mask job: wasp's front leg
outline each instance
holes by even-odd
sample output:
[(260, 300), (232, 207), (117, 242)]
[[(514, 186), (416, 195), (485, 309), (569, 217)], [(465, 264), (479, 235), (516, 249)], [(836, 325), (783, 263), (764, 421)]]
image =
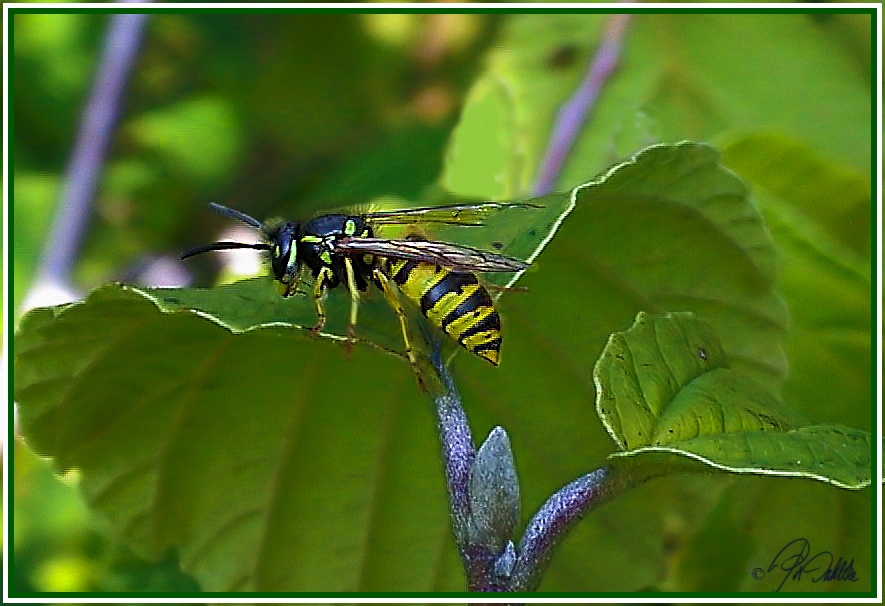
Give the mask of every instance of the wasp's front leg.
[(287, 298), (296, 293), (300, 285), (300, 276), (296, 276), (291, 279), (282, 279), (276, 282), (277, 290), (280, 296)]

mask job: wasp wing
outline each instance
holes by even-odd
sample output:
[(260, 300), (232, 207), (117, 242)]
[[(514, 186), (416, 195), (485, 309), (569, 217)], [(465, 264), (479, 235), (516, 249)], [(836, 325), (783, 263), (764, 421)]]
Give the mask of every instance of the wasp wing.
[(411, 224), (434, 223), (468, 226), (482, 226), (486, 218), (503, 210), (515, 208), (542, 208), (531, 203), (513, 203), (483, 202), (479, 203), (437, 206), (388, 211), (367, 212), (361, 215), (368, 221), (376, 225), (393, 224)]
[(351, 254), (369, 254), (398, 259), (412, 260), (434, 264), (459, 272), (469, 273), (476, 272), (515, 272), (525, 270), (530, 265), (514, 258), (468, 247), (433, 241), (415, 240), (397, 240), (373, 238), (345, 238), (334, 241), (332, 245), (335, 252)]

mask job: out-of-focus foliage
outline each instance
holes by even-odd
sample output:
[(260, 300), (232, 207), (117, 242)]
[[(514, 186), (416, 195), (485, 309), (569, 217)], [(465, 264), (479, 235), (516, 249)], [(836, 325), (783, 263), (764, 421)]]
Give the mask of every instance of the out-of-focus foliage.
[[(214, 15), (193, 13), (152, 16), (96, 203), (95, 213), (75, 278), (81, 287), (135, 275), (151, 255), (174, 253), (187, 244), (211, 238), (221, 221), (206, 212), (206, 202), (215, 200), (262, 218), (271, 215), (308, 215), (318, 209), (360, 204), (382, 193), (414, 200), (436, 177), (442, 164), (444, 145), (455, 120), (459, 100), (474, 73), (495, 19), (472, 15)], [(59, 195), (60, 177), (69, 154), (108, 18), (102, 15), (17, 15), (14, 20), (14, 142), (16, 253), (15, 302), (19, 301), (42, 245), (50, 213)]]
[[(152, 15), (143, 49), (130, 86), (74, 279), (83, 290), (113, 279), (167, 285), (177, 278), (152, 262), (162, 255), (177, 266), (179, 250), (216, 238), (223, 221), (207, 210), (207, 201), (219, 201), (259, 217), (309, 215), (318, 209), (360, 204), (381, 194), (415, 200), (437, 177), (461, 98), (475, 73), (498, 18), (479, 15), (216, 15), (192, 13)], [(62, 177), (109, 18), (100, 14), (60, 15), (15, 15), (13, 23), (13, 228), (15, 241), (12, 291), (15, 306), (22, 299), (44, 245), (51, 215), (59, 197)], [(46, 539), (60, 535), (33, 531), (28, 512), (57, 510), (61, 504), (49, 497), (42, 501), (21, 501), (27, 507), (16, 519), (16, 588), (37, 590), (144, 589), (164, 586), (163, 572), (145, 568), (155, 581), (123, 581), (117, 568), (134, 565), (123, 556), (115, 557), (108, 570), (98, 534), (87, 539), (99, 547), (69, 558), (72, 581), (63, 586), (46, 576), (54, 554), (69, 553)], [(207, 258), (188, 265), (207, 286), (215, 259)], [(72, 500), (74, 484), (60, 484), (53, 494)], [(22, 474), (19, 487), (37, 490), (51, 478), (36, 484)], [(172, 581), (168, 588), (192, 589), (191, 581)], [(86, 518), (82, 510), (73, 527), (82, 528)]]
[[(137, 282), (147, 261), (215, 238), (224, 221), (207, 213), (205, 202), (215, 200), (256, 216), (298, 216), (390, 195), (419, 202), (436, 180), (464, 195), (513, 198), (528, 193), (557, 109), (579, 83), (606, 24), (606, 15), (527, 15), (493, 18), (470, 15), (155, 15), (129, 94), (75, 278), (83, 289), (117, 278)], [(781, 393), (810, 420), (871, 429), (871, 299), (868, 227), (872, 163), (869, 15), (642, 15), (631, 22), (620, 67), (605, 87), (558, 184), (568, 190), (649, 143), (687, 139), (711, 141), (725, 151), (725, 162), (754, 185), (755, 200), (773, 235), (781, 293), (792, 318), (783, 354), (791, 370)], [(870, 588), (870, 491), (850, 493), (808, 481), (765, 478), (690, 477), (655, 480), (633, 490), (585, 519), (555, 556), (541, 590), (697, 590), (750, 591), (764, 589), (746, 570), (753, 561), (770, 561), (780, 547), (799, 536), (856, 562), (860, 583), (792, 585), (792, 590), (864, 590)], [(323, 570), (347, 589), (460, 590), (464, 585), (447, 524), (431, 416), (419, 403), (406, 368), (393, 358), (359, 351), (347, 362), (336, 348), (318, 344), (315, 358), (244, 360), (242, 368), (277, 368), (277, 381), (253, 388), (271, 406), (275, 393), (299, 394), (286, 378), (291, 365), (311, 364), (342, 377), (338, 383), (306, 386), (332, 395), (328, 408), (301, 407), (306, 426), (324, 430), (300, 436), (296, 452), (323, 452), (319, 466), (293, 470), (313, 492), (301, 495), (305, 513), (331, 503), (352, 515), (367, 515), (365, 540)], [(467, 355), (456, 358), (454, 369), (476, 437), (501, 424), (511, 439), (527, 515), (557, 488), (602, 463), (614, 447), (593, 409), (592, 369), (609, 333), (624, 329), (649, 301), (597, 272), (598, 242), (588, 241), (593, 213), (578, 207), (524, 281), (529, 293), (509, 293), (501, 300), (506, 337), (503, 365), (493, 370)], [(14, 22), (14, 295), (19, 301), (41, 247), (107, 17), (96, 15), (17, 15)], [(68, 589), (120, 589), (122, 584), (102, 557), (112, 549), (39, 550), (41, 540), (64, 542), (65, 532), (36, 534), (40, 522), (15, 528), (16, 589), (51, 590), (46, 553), (74, 553), (66, 570), (80, 570)], [(364, 450), (367, 463), (358, 476), (373, 502), (334, 501), (320, 480), (335, 469), (335, 449)], [(418, 498), (436, 524), (427, 559), (391, 562), (380, 537), (413, 543), (428, 538), (428, 526), (408, 517)], [(659, 237), (652, 224), (628, 224), (624, 245), (652, 246)], [(133, 581), (127, 588), (193, 587), (164, 568), (150, 581)], [(47, 500), (70, 499), (70, 489), (46, 477), (33, 485)], [(211, 282), (211, 256), (190, 263), (201, 285)], [(463, 96), (481, 72), (453, 141), (449, 142)], [(323, 528), (293, 526), (305, 539), (322, 545)], [(16, 493), (29, 487), (17, 468), (29, 459), (16, 455)], [(351, 408), (333, 402), (386, 392)], [(698, 303), (685, 299), (665, 301), (674, 312)], [(270, 587), (281, 569), (268, 562), (263, 569)], [(37, 502), (15, 520), (26, 522)], [(720, 265), (695, 267), (714, 275)]]

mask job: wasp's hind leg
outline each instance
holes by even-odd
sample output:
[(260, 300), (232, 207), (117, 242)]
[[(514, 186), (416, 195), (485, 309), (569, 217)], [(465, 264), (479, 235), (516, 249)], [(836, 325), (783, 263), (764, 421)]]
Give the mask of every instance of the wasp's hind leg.
[(376, 269), (373, 273), (374, 279), (380, 286), (386, 298), (400, 320), (405, 352), (411, 365), (420, 389), (426, 392), (428, 390), (410, 340), (406, 313), (400, 301), (395, 287), (390, 284), (390, 279), (380, 270)]
[(360, 302), (360, 296), (356, 281), (352, 260), (346, 257), (344, 259), (346, 273), (347, 283), (351, 298), (351, 305), (350, 316), (346, 335), (347, 339), (345, 343), (345, 352), (348, 357), (356, 341), (355, 332), (357, 321), (358, 310)]

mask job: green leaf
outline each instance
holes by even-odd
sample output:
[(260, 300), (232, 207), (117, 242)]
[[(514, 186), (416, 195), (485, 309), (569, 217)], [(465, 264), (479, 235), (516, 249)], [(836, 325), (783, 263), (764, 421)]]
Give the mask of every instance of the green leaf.
[[(575, 207), (546, 250), (523, 279), (528, 295), (516, 293), (501, 300), (506, 323), (506, 360), (495, 373), (478, 376), (462, 374), (462, 392), (473, 422), (521, 429), (522, 444), (532, 444), (543, 458), (517, 456), (525, 503), (544, 503), (550, 492), (611, 452), (601, 424), (590, 420), (583, 424), (573, 402), (584, 400), (594, 364), (609, 334), (629, 324), (638, 310), (692, 310), (722, 334), (722, 346), (735, 368), (749, 374), (770, 392), (777, 393), (787, 371), (783, 347), (788, 313), (775, 288), (775, 256), (765, 223), (750, 200), (746, 186), (719, 163), (717, 151), (705, 144), (685, 143), (650, 147), (574, 191)], [(566, 571), (558, 581), (545, 576), (546, 587), (567, 586), (569, 577), (582, 578), (588, 550), (599, 550), (591, 565), (615, 586), (641, 587), (654, 581), (662, 531), (658, 505), (650, 506), (642, 487), (635, 498), (626, 494), (609, 518), (605, 508), (576, 527), (574, 542), (567, 541), (549, 569)], [(635, 560), (649, 563), (639, 576), (622, 574)], [(630, 543), (631, 554), (622, 552), (625, 543)]]
[(177, 105), (141, 115), (128, 124), (129, 135), (140, 145), (156, 153), (166, 152), (170, 166), (198, 181), (211, 181), (219, 179), (231, 169), (241, 146), (242, 136), (232, 107), (222, 98), (206, 96), (181, 102)]
[[(745, 376), (729, 368), (718, 340), (709, 328), (689, 313), (674, 313), (658, 316), (640, 313), (631, 329), (612, 335), (593, 372), (597, 388), (597, 412), (621, 451), (611, 456), (616, 463), (625, 457), (638, 458), (637, 467), (669, 463), (660, 453), (682, 456), (730, 472), (814, 478), (843, 488), (860, 489), (871, 482), (870, 434), (838, 425), (808, 425), (804, 418), (779, 402)], [(650, 454), (658, 455), (643, 463), (642, 456)]]
[[(15, 388), (23, 430), (33, 450), (53, 456), (58, 469), (79, 468), (86, 502), (105, 516), (118, 538), (144, 556), (158, 557), (172, 546), (179, 551), (182, 568), (196, 577), (204, 590), (248, 590), (445, 589), (460, 588), (458, 568), (439, 561), (439, 553), (455, 553), (449, 537), (445, 499), (433, 429), (422, 406), (414, 406), (418, 393), (407, 364), (390, 364), (390, 358), (370, 348), (357, 348), (345, 366), (341, 349), (324, 339), (313, 340), (297, 329), (274, 325), (235, 335), (196, 312), (163, 313), (142, 291), (111, 285), (96, 290), (82, 303), (30, 312), (23, 319), (16, 339)], [(364, 579), (359, 571), (377, 570)], [(455, 574), (442, 574), (441, 564)]]
[[(786, 345), (792, 371), (783, 394), (810, 416), (818, 419), (847, 424), (868, 430), (872, 427), (870, 389), (873, 365), (858, 362), (872, 359), (872, 326), (874, 314), (869, 251), (871, 246), (870, 217), (872, 212), (869, 182), (859, 174), (816, 157), (812, 151), (793, 141), (769, 134), (757, 134), (739, 139), (724, 150), (724, 158), (754, 183), (757, 200), (771, 232), (780, 262), (779, 286), (793, 313)], [(833, 402), (858, 402), (858, 406), (834, 406)]]
[(733, 141), (724, 151), (723, 160), (746, 178), (790, 204), (796, 212), (801, 212), (827, 232), (843, 246), (853, 249), (858, 254), (868, 258), (871, 248), (870, 202), (871, 184), (861, 172), (834, 165), (816, 156), (811, 149), (781, 135), (770, 133), (758, 133)]
[(715, 328), (734, 367), (749, 374), (768, 390), (776, 394), (787, 370), (782, 345), (788, 321), (787, 309), (775, 290), (775, 254), (764, 221), (750, 201), (746, 185), (718, 163), (719, 154), (708, 145), (685, 142), (680, 144), (651, 146), (590, 183), (576, 189), (575, 197), (578, 210), (571, 222), (582, 226), (585, 236), (582, 249), (573, 251), (575, 268), (589, 271), (596, 299), (620, 295), (626, 309), (655, 311), (692, 310)]
[[(284, 299), (278, 293), (271, 277), (261, 277), (221, 285), (213, 289), (181, 288), (139, 288), (125, 285), (121, 288), (137, 292), (152, 302), (164, 313), (173, 313), (183, 311), (193, 311), (236, 334), (264, 328), (280, 327), (308, 332), (316, 322), (316, 313), (311, 297), (304, 293)], [(349, 296), (345, 302), (343, 297), (335, 296), (329, 303), (333, 310), (329, 321), (334, 329), (321, 332), (318, 337), (340, 342), (345, 339), (343, 317), (339, 312), (349, 308)], [(366, 312), (373, 315), (377, 305), (368, 302)]]
[(515, 108), (507, 90), (499, 80), (490, 78), (480, 81), (471, 91), (465, 102), (465, 107), (448, 151), (446, 170), (441, 180), (444, 189), (467, 196), (486, 197), (499, 200), (517, 198), (526, 191), (520, 186), (518, 170), (519, 162), (513, 160), (514, 150), (518, 148), (512, 122)]

